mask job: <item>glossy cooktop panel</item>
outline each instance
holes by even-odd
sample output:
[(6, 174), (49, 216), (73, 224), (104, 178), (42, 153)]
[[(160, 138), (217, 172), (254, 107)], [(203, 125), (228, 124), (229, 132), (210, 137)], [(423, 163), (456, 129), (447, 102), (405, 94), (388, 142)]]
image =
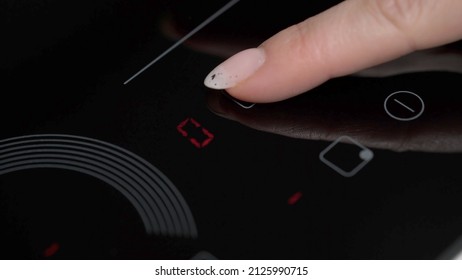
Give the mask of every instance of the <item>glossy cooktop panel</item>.
[[(212, 91), (204, 87), (203, 80), (209, 71), (225, 58), (239, 50), (257, 45), (279, 30), (334, 5), (338, 1), (323, 1), (319, 4), (290, 1), (276, 4), (253, 1), (206, 1), (199, 4), (188, 1), (51, 1), (6, 1), (0, 13), (3, 50), (0, 55), (2, 101), (0, 105), (0, 235), (1, 257), (5, 259), (55, 258), (60, 259), (179, 259), (202, 258), (235, 259), (414, 259), (453, 258), (458, 251), (454, 247), (462, 233), (462, 175), (460, 166), (462, 159), (461, 75), (454, 66), (419, 69), (377, 75), (372, 72), (335, 79), (296, 98), (272, 104), (251, 104), (234, 100), (221, 91)], [(447, 52), (453, 63), (460, 59), (456, 44)]]

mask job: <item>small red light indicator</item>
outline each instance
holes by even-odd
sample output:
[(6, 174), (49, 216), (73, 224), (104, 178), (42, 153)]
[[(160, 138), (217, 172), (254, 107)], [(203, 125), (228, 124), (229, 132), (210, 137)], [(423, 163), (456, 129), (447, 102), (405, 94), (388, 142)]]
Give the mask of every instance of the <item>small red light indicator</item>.
[(43, 251), (43, 257), (47, 257), (45, 258), (51, 257), (57, 253), (59, 251), (60, 247), (59, 243), (53, 242), (55, 243), (53, 243)]
[(187, 118), (181, 122), (177, 127), (177, 129), (182, 136), (189, 139), (190, 142), (197, 148), (203, 148), (206, 146), (214, 139), (214, 135), (205, 128), (201, 126), (201, 124), (192, 118)]
[(301, 192), (297, 192), (295, 193), (291, 196), (289, 197), (288, 201), (287, 201), (289, 205), (294, 205), (301, 199), (302, 195), (302, 193)]

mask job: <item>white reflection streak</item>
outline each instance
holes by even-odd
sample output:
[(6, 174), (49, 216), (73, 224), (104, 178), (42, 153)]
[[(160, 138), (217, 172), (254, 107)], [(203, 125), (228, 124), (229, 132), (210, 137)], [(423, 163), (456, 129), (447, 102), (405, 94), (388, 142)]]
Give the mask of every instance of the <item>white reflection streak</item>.
[(161, 59), (180, 45), (207, 25), (210, 23), (241, 0), (232, 0), (229, 2), (213, 14), (192, 30), (182, 38), (158, 56), (144, 67), (123, 83), (125, 85), (138, 76), (150, 67)]

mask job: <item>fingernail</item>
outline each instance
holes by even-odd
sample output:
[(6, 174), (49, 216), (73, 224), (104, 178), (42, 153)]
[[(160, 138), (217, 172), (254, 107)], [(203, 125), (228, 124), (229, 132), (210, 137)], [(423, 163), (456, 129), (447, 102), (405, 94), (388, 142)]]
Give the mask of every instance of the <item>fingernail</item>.
[(259, 48), (252, 48), (239, 52), (222, 63), (212, 70), (207, 76), (204, 81), (204, 85), (213, 89), (225, 89), (233, 87), (253, 74), (265, 61), (265, 55), (263, 49)]

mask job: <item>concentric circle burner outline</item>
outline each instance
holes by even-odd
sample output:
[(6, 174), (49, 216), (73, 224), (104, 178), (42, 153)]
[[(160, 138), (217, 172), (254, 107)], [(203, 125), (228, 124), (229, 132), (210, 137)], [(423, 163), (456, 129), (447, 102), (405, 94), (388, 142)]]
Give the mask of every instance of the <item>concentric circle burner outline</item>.
[(194, 219), (189, 207), (179, 191), (166, 176), (150, 163), (133, 153), (118, 146), (98, 140), (81, 136), (54, 134), (39, 134), (23, 136), (0, 140), (0, 175), (22, 170), (41, 168), (53, 168), (70, 170), (89, 175), (112, 186), (127, 198), (141, 217), (147, 234), (174, 237), (197, 238), (197, 230)]

